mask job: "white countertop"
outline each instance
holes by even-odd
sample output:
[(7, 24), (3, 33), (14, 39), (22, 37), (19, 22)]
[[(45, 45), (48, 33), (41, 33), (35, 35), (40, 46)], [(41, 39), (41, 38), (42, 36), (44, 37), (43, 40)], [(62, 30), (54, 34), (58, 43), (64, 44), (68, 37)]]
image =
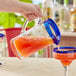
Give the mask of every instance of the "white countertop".
[[(4, 65), (0, 67), (0, 76), (64, 76), (64, 71), (63, 67), (60, 62), (60, 61), (55, 59), (49, 58), (25, 58), (24, 60), (20, 60), (16, 58), (1, 58), (0, 61), (4, 61), (5, 62)], [(69, 71), (69, 76), (76, 76), (76, 60), (75, 61), (74, 60), (70, 66)]]
[(62, 32), (61, 30), (61, 36), (67, 36), (76, 37), (76, 32)]

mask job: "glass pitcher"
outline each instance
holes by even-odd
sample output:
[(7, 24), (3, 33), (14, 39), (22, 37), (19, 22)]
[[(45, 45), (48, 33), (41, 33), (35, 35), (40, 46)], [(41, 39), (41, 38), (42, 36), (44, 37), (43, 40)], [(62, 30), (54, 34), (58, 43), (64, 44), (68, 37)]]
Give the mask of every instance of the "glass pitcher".
[[(10, 41), (12, 50), (15, 55), (19, 58), (21, 59), (22, 58), (27, 57), (40, 50), (41, 49), (45, 48), (45, 47), (49, 46), (54, 43), (57, 45), (59, 43), (61, 35), (60, 36), (60, 32), (57, 26), (53, 20), (52, 19), (48, 19), (44, 21), (41, 21), (41, 19), (39, 19), (38, 24), (32, 28), (26, 31), (25, 29), (26, 29), (28, 23), (27, 19), (21, 31), (21, 34), (17, 36)], [(54, 30), (55, 34), (53, 34), (52, 30)]]

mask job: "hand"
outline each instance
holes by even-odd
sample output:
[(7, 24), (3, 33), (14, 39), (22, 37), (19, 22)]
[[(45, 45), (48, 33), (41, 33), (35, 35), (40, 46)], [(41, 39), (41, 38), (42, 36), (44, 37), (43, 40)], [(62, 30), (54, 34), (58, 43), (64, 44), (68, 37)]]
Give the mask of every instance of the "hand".
[(22, 3), (20, 10), (20, 14), (21, 12), (23, 16), (30, 21), (32, 21), (32, 20), (37, 18), (38, 17), (42, 17), (42, 13), (39, 6), (37, 5), (36, 5), (29, 3)]
[(39, 6), (35, 5), (31, 3), (24, 3), (17, 0), (0, 0), (0, 11), (3, 12), (12, 12), (17, 13), (15, 12), (20, 13), (27, 19), (27, 20), (32, 21), (32, 20), (37, 18), (38, 17), (42, 17), (42, 14)]

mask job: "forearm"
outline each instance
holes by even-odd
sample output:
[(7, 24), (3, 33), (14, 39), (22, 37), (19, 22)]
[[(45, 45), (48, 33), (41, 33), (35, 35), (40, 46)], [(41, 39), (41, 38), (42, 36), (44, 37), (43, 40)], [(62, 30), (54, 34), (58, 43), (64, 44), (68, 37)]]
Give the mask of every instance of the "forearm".
[(0, 12), (19, 12), (20, 10), (20, 6), (21, 8), (20, 4), (21, 3), (17, 0), (0, 0)]

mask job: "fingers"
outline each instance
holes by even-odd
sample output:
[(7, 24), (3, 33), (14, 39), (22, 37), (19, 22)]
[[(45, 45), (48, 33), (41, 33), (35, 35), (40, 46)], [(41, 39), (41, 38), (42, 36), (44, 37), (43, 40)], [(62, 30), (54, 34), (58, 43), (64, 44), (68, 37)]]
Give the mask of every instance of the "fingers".
[[(35, 5), (31, 3), (21, 3), (21, 7), (19, 11), (24, 17), (31, 20), (36, 18), (39, 17), (43, 17), (40, 7), (37, 5)], [(33, 16), (31, 15), (33, 17), (27, 16), (29, 14), (35, 14)], [(26, 15), (25, 16), (25, 14), (26, 14)]]
[(28, 12), (24, 12), (24, 10), (22, 13), (25, 18), (30, 21), (31, 21), (37, 18), (38, 17), (43, 17), (40, 7), (37, 5), (33, 5), (32, 3), (31, 8), (29, 5), (30, 9), (29, 7)]
[(33, 20), (37, 18), (37, 17), (39, 17), (34, 14), (31, 15), (31, 16)]
[(32, 19), (31, 15), (28, 15), (24, 17), (29, 21), (32, 21)]
[(24, 16), (27, 20), (31, 21), (37, 18), (37, 17), (39, 17), (34, 14), (30, 14), (32, 13), (28, 14)]

